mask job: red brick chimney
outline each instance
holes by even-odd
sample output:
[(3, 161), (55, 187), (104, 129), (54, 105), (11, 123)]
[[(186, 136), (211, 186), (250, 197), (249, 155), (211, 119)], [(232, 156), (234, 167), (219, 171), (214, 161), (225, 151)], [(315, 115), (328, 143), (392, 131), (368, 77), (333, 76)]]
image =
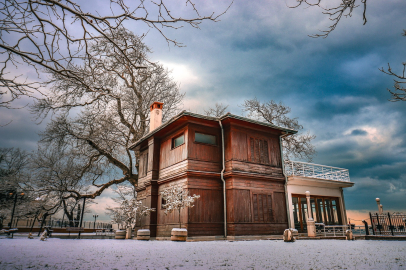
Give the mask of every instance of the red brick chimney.
[(159, 102), (155, 102), (150, 105), (150, 132), (154, 130), (162, 124), (162, 113), (163, 103)]

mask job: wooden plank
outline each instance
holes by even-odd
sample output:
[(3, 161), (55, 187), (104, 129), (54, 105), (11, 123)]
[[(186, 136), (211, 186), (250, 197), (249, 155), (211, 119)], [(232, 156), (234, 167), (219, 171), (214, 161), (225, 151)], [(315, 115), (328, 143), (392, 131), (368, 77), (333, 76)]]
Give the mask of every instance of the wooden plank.
[(286, 204), (285, 199), (285, 194), (282, 192), (274, 192), (274, 198), (273, 202), (275, 214), (275, 223), (283, 223), (287, 222)]
[(223, 195), (221, 190), (199, 189), (189, 189), (189, 193), (192, 195), (197, 194), (195, 195), (200, 195), (200, 198), (196, 200), (193, 207), (189, 209), (189, 216), (188, 223), (201, 223), (222, 222), (223, 218)]

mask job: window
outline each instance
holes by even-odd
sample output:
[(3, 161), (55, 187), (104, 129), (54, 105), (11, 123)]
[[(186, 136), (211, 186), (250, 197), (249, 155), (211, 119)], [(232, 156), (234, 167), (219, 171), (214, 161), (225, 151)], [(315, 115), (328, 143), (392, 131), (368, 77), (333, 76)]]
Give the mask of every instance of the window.
[(181, 135), (172, 139), (172, 148), (175, 148), (183, 144), (184, 144), (184, 134), (181, 134)]
[(161, 209), (165, 209), (165, 204), (166, 206), (167, 202), (163, 197), (161, 200)]
[(269, 164), (268, 144), (268, 140), (263, 140), (251, 137), (250, 140), (250, 156), (251, 162), (253, 162), (263, 164)]
[(216, 136), (195, 132), (195, 142), (209, 144), (214, 145), (218, 144), (216, 142)]
[(254, 222), (263, 223), (269, 223), (274, 222), (274, 215), (272, 207), (272, 199), (271, 195), (267, 194), (253, 194), (253, 210)]
[(141, 153), (139, 164), (139, 177), (143, 177), (147, 175), (148, 167), (148, 151), (145, 151), (142, 155)]

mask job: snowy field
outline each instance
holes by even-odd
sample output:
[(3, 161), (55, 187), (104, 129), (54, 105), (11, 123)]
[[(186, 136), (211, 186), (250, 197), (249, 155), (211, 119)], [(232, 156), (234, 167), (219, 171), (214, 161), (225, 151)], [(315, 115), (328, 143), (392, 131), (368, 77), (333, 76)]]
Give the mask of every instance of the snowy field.
[(198, 242), (144, 241), (131, 240), (69, 239), (62, 239), (52, 238), (47, 241), (43, 242), (38, 239), (13, 238), (15, 239), (0, 239), (0, 269), (347, 269), (406, 269), (406, 241), (371, 241), (359, 240), (355, 241), (335, 240), (300, 240), (293, 243), (288, 243), (273, 240), (228, 242), (224, 241)]

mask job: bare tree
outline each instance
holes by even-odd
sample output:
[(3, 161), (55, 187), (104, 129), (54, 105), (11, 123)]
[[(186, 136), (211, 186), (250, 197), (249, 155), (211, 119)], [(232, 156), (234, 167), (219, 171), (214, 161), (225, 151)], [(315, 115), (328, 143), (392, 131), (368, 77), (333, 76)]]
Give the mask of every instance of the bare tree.
[(74, 213), (78, 208), (82, 193), (88, 192), (90, 183), (100, 177), (100, 169), (96, 167), (89, 168), (85, 160), (80, 156), (70, 147), (61, 148), (54, 144), (49, 144), (44, 146), (39, 146), (38, 150), (33, 154), (30, 164), (31, 180), (27, 185), (36, 193), (43, 203), (42, 210), (47, 213), (56, 213), (61, 209), (66, 216), (70, 223), (70, 226), (74, 226), (73, 220), (75, 219)]
[(215, 103), (214, 108), (210, 107), (206, 110), (204, 110), (205, 115), (209, 116), (218, 117), (219, 117), (225, 114), (227, 107), (228, 109), (228, 104), (227, 106), (222, 104), (223, 103)]
[(322, 13), (328, 16), (332, 23), (327, 30), (322, 30), (320, 34), (314, 34), (309, 36), (314, 38), (321, 37), (326, 38), (331, 32), (335, 30), (336, 27), (343, 17), (351, 17), (353, 13), (354, 9), (358, 8), (361, 5), (363, 8), (363, 22), (364, 26), (367, 22), (366, 13), (367, 4), (367, 0), (340, 0), (334, 7), (330, 8), (323, 7), (322, 3), (326, 3), (326, 1), (320, 0), (298, 0), (292, 5), (288, 7), (292, 8), (296, 8), (305, 5), (312, 7), (318, 7), (322, 9)]
[[(388, 62), (388, 67), (386, 70), (382, 67), (380, 70), (386, 74), (387, 74), (394, 77), (394, 88), (393, 90), (389, 89), (387, 89), (390, 93), (392, 95), (392, 99), (389, 101), (406, 101), (406, 77), (405, 72), (406, 66), (406, 62), (402, 62), (403, 68), (402, 73), (397, 73), (392, 71), (390, 64)], [(406, 31), (404, 30), (405, 31), (404, 36), (406, 36)]]
[(36, 201), (37, 193), (31, 189), (30, 184), (32, 177), (30, 174), (29, 167), (30, 156), (28, 153), (17, 148), (0, 148), (0, 219), (2, 220), (13, 213), (16, 218), (25, 216), (25, 217), (34, 215), (42, 205), (42, 201)]
[[(177, 46), (182, 46), (182, 43), (166, 35), (164, 30), (168, 28), (177, 29), (186, 25), (196, 28), (204, 21), (216, 21), (226, 10), (220, 14), (213, 13), (206, 15), (199, 14), (197, 5), (192, 0), (183, 0), (187, 8), (182, 8), (183, 16), (176, 10), (171, 10), (169, 1), (163, 0), (155, 1), (151, 0), (121, 1), (111, 0), (97, 1), (97, 6), (109, 6), (108, 12), (89, 10), (84, 10), (77, 2), (69, 0), (4, 0), (0, 4), (0, 106), (11, 108), (14, 100), (22, 96), (38, 97), (38, 95), (45, 94), (45, 86), (50, 82), (42, 75), (43, 71), (56, 73), (70, 80), (82, 81), (81, 71), (74, 68), (77, 60), (86, 59), (91, 59), (96, 56), (95, 51), (89, 50), (93, 43), (102, 40), (114, 48), (120, 56), (126, 58), (127, 54), (126, 48), (119, 45), (112, 35), (114, 31), (127, 23), (135, 24), (140, 27), (144, 25), (157, 31), (165, 38), (168, 43)], [(17, 68), (30, 68), (37, 73), (37, 79), (27, 77)], [(137, 63), (133, 63), (127, 59), (130, 66), (138, 69)]]
[[(172, 79), (169, 72), (158, 63), (151, 63), (148, 59), (149, 49), (142, 42), (141, 38), (122, 28), (113, 32), (116, 42), (122, 51), (126, 51), (125, 57), (116, 52), (116, 47), (111, 45), (107, 40), (101, 39), (92, 43), (88, 49), (96, 56), (74, 67), (81, 76), (81, 80), (71, 79), (54, 72), (50, 74), (54, 82), (53, 86), (47, 98), (38, 101), (32, 109), (41, 116), (47, 115), (51, 111), (56, 114), (48, 125), (46, 130), (42, 135), (42, 143), (56, 144), (60, 147), (70, 146), (75, 155), (80, 156), (86, 166), (83, 170), (88, 171), (98, 167), (100, 176), (90, 183), (93, 188), (91, 193), (79, 195), (85, 198), (94, 198), (98, 196), (107, 188), (113, 185), (128, 182), (137, 187), (138, 181), (138, 152), (134, 155), (128, 150), (129, 146), (147, 133), (149, 124), (149, 106), (154, 101), (160, 101), (164, 103), (163, 114), (164, 121), (176, 113), (183, 97), (179, 90), (178, 86)], [(145, 67), (140, 69), (133, 65)]]
[[(328, 29), (321, 31), (321, 34), (314, 34), (309, 36), (316, 38), (320, 37), (324, 38), (328, 37), (330, 33), (334, 31), (342, 18), (351, 17), (353, 14), (353, 10), (361, 6), (363, 9), (363, 24), (365, 25), (367, 22), (366, 12), (367, 8), (367, 0), (340, 0), (338, 4), (331, 8), (327, 8), (323, 7), (322, 3), (326, 3), (326, 1), (320, 0), (310, 1), (312, 0), (297, 0), (295, 4), (288, 7), (292, 8), (296, 8), (300, 6), (305, 5), (312, 7), (318, 7), (322, 9), (323, 14), (327, 15), (332, 22)], [(390, 93), (392, 97), (391, 101), (406, 101), (406, 87), (404, 86), (406, 83), (406, 78), (405, 74), (406, 62), (402, 62), (403, 68), (402, 72), (394, 72), (391, 67), (389, 63), (387, 69), (383, 68), (379, 69), (384, 73), (393, 77), (394, 79), (394, 90), (387, 89)], [(402, 36), (406, 36), (406, 30), (403, 30)]]
[[(272, 100), (263, 104), (255, 98), (250, 100), (246, 100), (242, 106), (244, 111), (248, 112), (248, 117), (258, 120), (267, 122), (275, 125), (300, 131), (304, 128), (300, 125), (297, 118), (291, 118), (286, 115), (290, 113), (291, 109), (281, 103), (278, 104)], [(316, 152), (314, 147), (311, 142), (316, 136), (312, 135), (309, 132), (304, 134), (299, 133), (289, 136), (283, 138), (282, 144), (284, 152), (284, 158), (289, 159), (293, 157), (304, 159), (311, 161)]]

